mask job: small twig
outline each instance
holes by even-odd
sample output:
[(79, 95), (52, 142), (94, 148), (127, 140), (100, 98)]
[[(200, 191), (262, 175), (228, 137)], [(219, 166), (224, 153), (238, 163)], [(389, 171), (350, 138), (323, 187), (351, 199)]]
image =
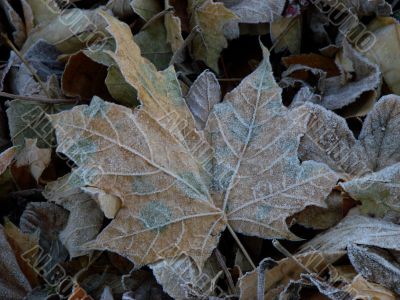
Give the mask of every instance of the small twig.
[(232, 228), (229, 223), (226, 223), (228, 229), (235, 241), (250, 264), (254, 270), (256, 267), (250, 256), (246, 250), (236, 234)]
[(79, 99), (75, 98), (76, 99), (57, 99), (47, 98), (36, 96), (30, 96), (18, 95), (5, 92), (0, 92), (0, 96), (3, 97), (18, 99), (24, 100), (31, 101), (46, 103), (54, 104), (65, 103), (79, 103)]
[(181, 46), (177, 49), (173, 55), (170, 60), (169, 65), (172, 65), (176, 63), (177, 58), (183, 51), (192, 41), (196, 35), (196, 34), (201, 32), (201, 30), (200, 26), (197, 25), (193, 27), (193, 28), (189, 34), (183, 42)]
[(1, 33), (1, 35), (5, 41), (7, 45), (11, 48), (22, 62), (28, 69), (32, 75), (40, 85), (47, 96), (49, 99), (50, 97), (50, 96), (45, 85), (41, 80), (34, 69), (33, 68), (30, 64), (23, 56), (15, 46), (5, 33)]
[(287, 27), (285, 28), (283, 32), (281, 32), (277, 38), (274, 43), (269, 50), (271, 53), (273, 50), (278, 44), (282, 39), (294, 25), (297, 20), (297, 18), (293, 18), (289, 23)]
[(232, 293), (236, 292), (235, 291), (235, 287), (231, 274), (228, 269), (222, 255), (218, 249), (216, 248), (214, 251), (216, 257), (219, 264), (224, 272), (228, 282), (229, 288), (230, 288)]
[(145, 23), (141, 29), (141, 31), (146, 29), (147, 28), (152, 24), (158, 19), (162, 17), (168, 13), (174, 11), (173, 7), (169, 7), (158, 13), (152, 17)]
[(219, 80), (217, 81), (224, 82), (238, 81), (242, 81), (242, 78), (220, 78), (216, 80)]
[(274, 239), (272, 242), (274, 247), (285, 256), (292, 259), (293, 261), (306, 271), (311, 274), (314, 273), (310, 270), (304, 265), (294, 256), (286, 249), (280, 244), (278, 240)]

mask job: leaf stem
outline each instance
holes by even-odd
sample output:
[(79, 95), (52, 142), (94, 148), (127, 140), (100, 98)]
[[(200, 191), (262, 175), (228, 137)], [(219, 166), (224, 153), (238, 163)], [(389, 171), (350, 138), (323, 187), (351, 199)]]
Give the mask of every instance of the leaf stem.
[(47, 98), (36, 96), (30, 96), (18, 95), (10, 93), (4, 92), (0, 92), (0, 96), (3, 97), (18, 99), (29, 101), (40, 102), (53, 104), (66, 103), (78, 103), (80, 99), (57, 99)]
[(241, 242), (236, 234), (232, 228), (229, 223), (226, 223), (228, 229), (235, 241), (246, 258), (254, 270), (256, 267), (254, 263), (250, 257), (248, 253)]
[(22, 62), (28, 69), (29, 71), (38, 83), (42, 88), (47, 97), (50, 98), (47, 88), (43, 82), (41, 80), (37, 74), (35, 70), (30, 64), (23, 56), (15, 46), (5, 33), (1, 33), (2, 38), (4, 39), (6, 43), (15, 53)]
[(161, 11), (150, 18), (143, 26), (140, 30), (141, 31), (145, 30), (147, 28), (152, 24), (158, 19), (164, 16), (168, 13), (174, 11), (174, 9), (172, 6)]

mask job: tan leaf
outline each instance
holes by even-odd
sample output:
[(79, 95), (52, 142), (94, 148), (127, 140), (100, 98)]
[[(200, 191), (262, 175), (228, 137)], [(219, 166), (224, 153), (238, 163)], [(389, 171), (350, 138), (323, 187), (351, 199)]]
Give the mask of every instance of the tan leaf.
[[(299, 264), (292, 258), (285, 258), (277, 262), (276, 266), (273, 267), (264, 271), (265, 280), (264, 289), (264, 300), (273, 299), (280, 294), (285, 289), (289, 282), (301, 279), (301, 274), (308, 273), (307, 269), (312, 272), (318, 273), (328, 268), (329, 265), (337, 260), (344, 255), (344, 252), (333, 253), (328, 255), (317, 251), (307, 252), (309, 253), (298, 254), (294, 256), (300, 264)], [(240, 300), (248, 300), (257, 299), (257, 294), (258, 278), (260, 275), (260, 266), (258, 268), (246, 274), (239, 279), (240, 295)], [(300, 265), (301, 263), (305, 268)]]
[(64, 114), (55, 115), (50, 118), (57, 129), (59, 141), (69, 138), (75, 140), (71, 147), (62, 143), (57, 150), (63, 152), (85, 169), (101, 166), (101, 175), (98, 182), (88, 182), (89, 186), (96, 187), (121, 199), (123, 207), (119, 211), (116, 217), (91, 246), (93, 247), (112, 250), (129, 258), (139, 265), (153, 262), (163, 258), (175, 256), (183, 251), (195, 259), (199, 265), (209, 256), (217, 241), (219, 233), (225, 226), (221, 220), (222, 212), (214, 206), (208, 194), (207, 186), (200, 175), (197, 162), (193, 159), (186, 148), (157, 122), (144, 111), (137, 111), (133, 114), (128, 108), (93, 99), (90, 106), (78, 106)]
[(377, 18), (367, 27), (372, 33), (374, 37), (374, 41), (367, 50), (363, 52), (371, 61), (379, 65), (382, 75), (392, 92), (398, 94), (400, 93), (398, 71), (400, 69), (400, 65), (396, 55), (396, 52), (400, 44), (398, 37), (400, 33), (400, 26), (396, 19), (387, 17), (380, 17), (382, 18)]
[(99, 189), (90, 187), (85, 187), (87, 188), (82, 188), (83, 190), (94, 197), (101, 210), (102, 210), (105, 216), (110, 219), (113, 219), (119, 210), (121, 206), (121, 201), (118, 197), (111, 195), (107, 194), (103, 191)]
[[(274, 237), (297, 239), (288, 229), (285, 219), (311, 205), (324, 206), (324, 200), (338, 180), (336, 175), (325, 166), (312, 162), (300, 163), (297, 157), (297, 147), (313, 109), (311, 105), (290, 112), (281, 104), (280, 90), (273, 78), (268, 52), (264, 47), (264, 59), (256, 71), (251, 74), (234, 90), (226, 96), (224, 102), (215, 106), (207, 126), (210, 139), (216, 151), (215, 160), (222, 170), (228, 170), (227, 174), (215, 173), (213, 179), (211, 174), (204, 173), (199, 160), (174, 133), (164, 128), (149, 112), (153, 112), (153, 102), (147, 107), (147, 102), (139, 109), (133, 110), (94, 98), (89, 106), (76, 106), (72, 110), (50, 116), (59, 142), (57, 151), (64, 153), (78, 165), (76, 172), (86, 173), (96, 169), (98, 173), (86, 178), (82, 185), (102, 190), (107, 194), (121, 199), (123, 205), (114, 219), (88, 247), (92, 249), (107, 249), (118, 253), (134, 261), (138, 266), (185, 254), (191, 257), (201, 268), (215, 246), (222, 231), (227, 225), (242, 233), (268, 238)], [(161, 94), (163, 81), (162, 72), (155, 72), (152, 66), (140, 73), (124, 66), (132, 77), (142, 79), (143, 83), (134, 81), (145, 99), (152, 102), (150, 88)], [(145, 80), (142, 73), (152, 71), (160, 80), (156, 86)], [(189, 110), (183, 102), (181, 111), (185, 112)], [(160, 94), (167, 103), (172, 100)], [(215, 187), (209, 189), (212, 179)]]
[(357, 275), (353, 280), (353, 282), (347, 287), (351, 292), (352, 296), (357, 299), (380, 300), (394, 300), (398, 298), (394, 293), (387, 289), (377, 284), (370, 282), (365, 279), (360, 275)]
[[(181, 92), (180, 86), (172, 66), (163, 71), (157, 71), (153, 64), (141, 56), (140, 49), (133, 40), (129, 26), (108, 15), (103, 14), (108, 24), (107, 30), (115, 40), (117, 47), (114, 53), (107, 52), (114, 60), (126, 82), (136, 89), (138, 93), (138, 98), (141, 102), (145, 111), (153, 118), (164, 123), (164, 127), (170, 126), (171, 118), (178, 119), (178, 121), (185, 121), (187, 124), (183, 130), (190, 130), (194, 128), (194, 121), (186, 105)], [(176, 134), (183, 136), (178, 126), (178, 130), (174, 130)]]
[(201, 60), (203, 61), (216, 72), (219, 70), (218, 61), (221, 51), (228, 46), (223, 30), (224, 25), (229, 21), (237, 19), (237, 16), (231, 11), (225, 7), (223, 3), (215, 2), (212, 0), (201, 0), (203, 1), (189, 0), (189, 9), (191, 16), (190, 22), (192, 27), (199, 26), (202, 32), (194, 38), (192, 45), (192, 54), (194, 59)]
[(51, 160), (51, 149), (47, 148), (37, 148), (37, 139), (33, 139), (25, 138), (25, 145), (23, 149), (19, 153), (16, 158), (16, 166), (18, 167), (25, 166), (29, 166), (30, 172), (37, 182), (41, 175), (46, 168), (49, 164)]
[(280, 18), (276, 20), (270, 24), (270, 31), (272, 40), (276, 45), (274, 49), (279, 52), (283, 51), (287, 49), (292, 53), (296, 54), (300, 53), (301, 42), (302, 32), (302, 21), (301, 16), (297, 16), (289, 18)]

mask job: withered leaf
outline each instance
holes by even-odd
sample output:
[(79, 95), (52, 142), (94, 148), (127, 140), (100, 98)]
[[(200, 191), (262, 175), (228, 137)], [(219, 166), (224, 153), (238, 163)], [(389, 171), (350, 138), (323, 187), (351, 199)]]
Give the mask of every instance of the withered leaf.
[(224, 26), (225, 34), (231, 39), (237, 38), (239, 35), (239, 28), (238, 23), (270, 23), (280, 18), (283, 12), (286, 2), (285, 0), (222, 0), (222, 1), (226, 7), (234, 12), (239, 18), (238, 20), (231, 21)]
[(389, 251), (382, 249), (360, 245), (353, 244), (348, 246), (348, 255), (350, 260), (356, 271), (369, 281), (377, 283), (399, 294), (400, 294), (400, 288), (399, 284), (400, 274), (400, 265), (399, 261), (396, 261)]
[(357, 275), (349, 286), (348, 289), (353, 292), (353, 296), (362, 298), (363, 297), (367, 299), (376, 300), (394, 300), (398, 298), (394, 293), (380, 285), (370, 282), (365, 279), (360, 275)]
[[(55, 128), (59, 144), (57, 149), (73, 160), (78, 166), (78, 170), (88, 171), (97, 168), (97, 175), (91, 177), (85, 185), (103, 190), (107, 194), (120, 198), (123, 205), (114, 219), (88, 247), (92, 249), (109, 249), (133, 260), (139, 266), (186, 253), (201, 267), (217, 243), (220, 233), (227, 225), (242, 233), (268, 238), (275, 237), (297, 239), (288, 229), (285, 219), (311, 205), (324, 206), (324, 200), (338, 180), (337, 176), (324, 165), (313, 162), (300, 163), (297, 157), (297, 148), (313, 108), (309, 105), (290, 112), (281, 103), (280, 90), (273, 78), (268, 52), (264, 47), (264, 59), (258, 68), (243, 81), (238, 87), (226, 96), (224, 102), (215, 106), (207, 125), (207, 134), (215, 150), (215, 160), (226, 173), (206, 174), (198, 159), (182, 141), (181, 136), (163, 127), (155, 118), (163, 118), (154, 97), (158, 94), (165, 105), (166, 113), (177, 107), (183, 116), (188, 116), (189, 122), (194, 122), (184, 102), (169, 103), (177, 98), (167, 98), (163, 92), (171, 86), (165, 74), (176, 77), (172, 69), (157, 73), (149, 62), (142, 60), (143, 72), (131, 67), (134, 60), (121, 67), (138, 90), (139, 97), (143, 102), (143, 107), (133, 111), (121, 106), (105, 102), (95, 97), (89, 106), (83, 105), (50, 117)], [(109, 18), (112, 35), (121, 35), (126, 28)], [(124, 53), (124, 47), (118, 47), (120, 55), (111, 54), (116, 61), (130, 59)], [(149, 82), (143, 73), (154, 78), (153, 82)], [(214, 178), (214, 187), (210, 192), (209, 185)], [(131, 43), (121, 37), (120, 43)]]
[(186, 98), (187, 103), (194, 117), (196, 122), (196, 126), (198, 130), (204, 129), (206, 123), (209, 115), (212, 110), (213, 106), (217, 103), (221, 101), (221, 91), (220, 86), (217, 79), (213, 73), (207, 70), (206, 70), (197, 77), (193, 84), (190, 88)]
[(343, 177), (350, 180), (340, 185), (354, 198), (363, 202), (363, 211), (383, 216), (389, 209), (398, 209), (398, 188), (397, 184), (399, 155), (397, 150), (400, 146), (399, 140), (396, 136), (399, 130), (399, 120), (400, 98), (396, 95), (389, 95), (381, 98), (367, 116), (357, 141), (343, 119), (337, 115), (321, 108), (314, 111), (318, 116), (311, 120), (308, 126), (309, 130), (303, 138), (299, 152), (301, 158), (324, 162)]
[(21, 149), (25, 144), (25, 138), (37, 139), (37, 146), (40, 148), (50, 148), (55, 146), (54, 132), (50, 123), (45, 114), (55, 113), (71, 107), (71, 104), (60, 104), (38, 103), (22, 100), (13, 100), (8, 102), (7, 103), (8, 107), (6, 111), (8, 120), (11, 138), (14, 146), (21, 146)]
[(0, 154), (0, 175), (4, 173), (8, 167), (12, 162), (14, 158), (17, 153), (17, 148), (15, 147), (11, 147), (7, 149)]
[[(218, 234), (224, 227), (220, 217), (222, 212), (213, 205), (208, 194), (207, 186), (200, 175), (198, 163), (191, 157), (186, 148), (157, 122), (144, 111), (138, 111), (133, 114), (130, 109), (94, 98), (89, 106), (78, 106), (63, 114), (53, 115), (51, 119), (56, 127), (57, 135), (60, 141), (71, 138), (73, 142), (72, 146), (61, 143), (57, 150), (64, 153), (86, 170), (101, 167), (101, 172), (95, 182), (89, 184), (121, 199), (123, 205), (116, 217), (91, 246), (91, 247), (113, 250), (131, 259), (138, 264), (147, 264), (166, 257), (173, 257), (181, 251), (186, 251), (199, 263), (209, 256), (216, 243)], [(168, 152), (167, 156), (159, 155)]]
[[(185, 103), (176, 74), (172, 66), (163, 71), (158, 71), (153, 64), (146, 59), (142, 57), (139, 48), (132, 38), (131, 32), (129, 26), (107, 15), (103, 15), (108, 24), (107, 30), (112, 36), (116, 44), (115, 52), (105, 51), (113, 60), (126, 82), (133, 87), (137, 91), (138, 97), (142, 104), (142, 109), (146, 111), (150, 116), (163, 124), (182, 139), (184, 135), (180, 130), (190, 130), (194, 128), (194, 121)], [(186, 126), (179, 125), (171, 124), (171, 121), (186, 122)]]
[(189, 295), (198, 295), (201, 297), (209, 297), (213, 296), (213, 286), (212, 288), (213, 280), (219, 271), (218, 265), (214, 256), (211, 256), (206, 262), (203, 269), (199, 269), (195, 262), (189, 256), (181, 256), (176, 258), (164, 260), (150, 265), (154, 275), (159, 283), (163, 286), (163, 290), (175, 299), (188, 299)]
[(1, 0), (0, 3), (0, 7), (1, 7), (10, 26), (12, 26), (13, 30), (12, 34), (14, 42), (18, 47), (22, 46), (26, 38), (26, 32), (23, 19), (21, 17), (17, 12), (9, 0)]
[(87, 254), (87, 250), (81, 249), (82, 245), (96, 237), (99, 232), (103, 222), (103, 214), (93, 199), (88, 195), (82, 192), (79, 186), (75, 185), (77, 183), (71, 175), (67, 174), (56, 181), (47, 184), (43, 194), (47, 199), (60, 205), (69, 211), (68, 221), (63, 229), (59, 234), (59, 239), (67, 249), (71, 258)]
[(400, 225), (382, 220), (356, 214), (357, 212), (353, 210), (336, 226), (317, 236), (302, 246), (303, 249), (314, 249), (323, 252), (332, 252), (346, 249), (347, 246), (354, 243), (364, 245), (369, 245), (389, 249), (400, 250), (400, 241), (398, 238), (400, 231)]
[(400, 44), (397, 38), (399, 34), (400, 28), (398, 21), (393, 18), (381, 17), (382, 18), (377, 18), (368, 26), (368, 30), (370, 30), (374, 37), (374, 43), (369, 43), (363, 54), (367, 56), (371, 61), (379, 65), (382, 75), (392, 92), (398, 94), (400, 93), (398, 76), (396, 74), (400, 67), (398, 60), (395, 57), (395, 52), (398, 48)]
[(238, 87), (226, 95), (223, 102), (215, 105), (207, 124), (207, 130), (210, 142), (215, 152), (214, 181), (214, 189), (223, 195), (218, 200), (234, 230), (245, 234), (263, 237), (276, 237), (295, 238), (287, 229), (286, 218), (310, 205), (325, 206), (324, 201), (337, 178), (324, 165), (309, 161), (300, 163), (297, 157), (297, 148), (304, 124), (314, 109), (312, 105), (289, 110), (282, 105), (281, 90), (274, 80), (267, 50), (263, 47), (264, 59), (258, 68), (241, 82)]
[(0, 225), (0, 246), (2, 250), (0, 253), (0, 297), (4, 299), (16, 300), (24, 298), (25, 296), (31, 289), (29, 282), (22, 271), (18, 263), (14, 253), (9, 243), (8, 242), (2, 225)]
[(216, 72), (219, 72), (218, 61), (219, 57), (222, 50), (227, 47), (227, 41), (224, 35), (223, 29), (225, 24), (230, 21), (237, 19), (237, 16), (230, 10), (225, 7), (223, 3), (219, 2), (214, 2), (214, 0), (189, 0), (188, 8), (191, 15), (190, 22), (192, 27), (199, 26), (201, 30), (200, 34), (196, 35), (192, 43), (192, 54), (194, 59), (202, 60), (212, 69)]
[[(274, 299), (288, 286), (291, 281), (299, 280), (301, 279), (300, 275), (308, 272), (307, 269), (312, 272), (317, 273), (322, 272), (332, 263), (344, 255), (344, 252), (339, 252), (326, 255), (326, 254), (316, 251), (309, 252), (295, 255), (295, 259), (307, 268), (305, 269), (294, 260), (291, 258), (285, 258), (279, 261), (275, 267), (265, 270), (264, 299)], [(260, 266), (257, 269), (247, 273), (239, 279), (240, 295), (240, 299), (244, 300), (257, 299), (257, 286), (258, 278), (260, 275)]]
[(51, 149), (46, 148), (46, 149), (39, 148), (37, 145), (37, 139), (25, 139), (25, 145), (23, 149), (19, 153), (16, 158), (16, 166), (18, 167), (25, 166), (29, 166), (30, 172), (37, 182), (41, 175), (46, 168), (49, 164), (51, 160)]

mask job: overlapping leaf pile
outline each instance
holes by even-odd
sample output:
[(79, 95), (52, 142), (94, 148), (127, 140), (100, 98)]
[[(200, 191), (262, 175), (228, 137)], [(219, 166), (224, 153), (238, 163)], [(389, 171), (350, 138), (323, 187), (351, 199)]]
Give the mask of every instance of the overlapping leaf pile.
[(7, 100), (1, 107), (7, 110), (2, 119), (0, 166), (1, 210), (0, 240), (3, 249), (0, 276), (0, 296), (5, 299), (45, 299), (52, 297), (111, 299), (308, 299), (315, 297), (334, 299), (397, 299), (400, 295), (400, 98), (398, 92), (397, 38), (396, 1), (360, 1), (210, 0), (168, 1), (144, 0), (97, 2), (93, 8), (84, 0), (68, 4), (37, 0), (22, 0), (16, 5), (0, 0), (4, 20), (0, 21), (5, 62), (0, 71), (0, 95)]

